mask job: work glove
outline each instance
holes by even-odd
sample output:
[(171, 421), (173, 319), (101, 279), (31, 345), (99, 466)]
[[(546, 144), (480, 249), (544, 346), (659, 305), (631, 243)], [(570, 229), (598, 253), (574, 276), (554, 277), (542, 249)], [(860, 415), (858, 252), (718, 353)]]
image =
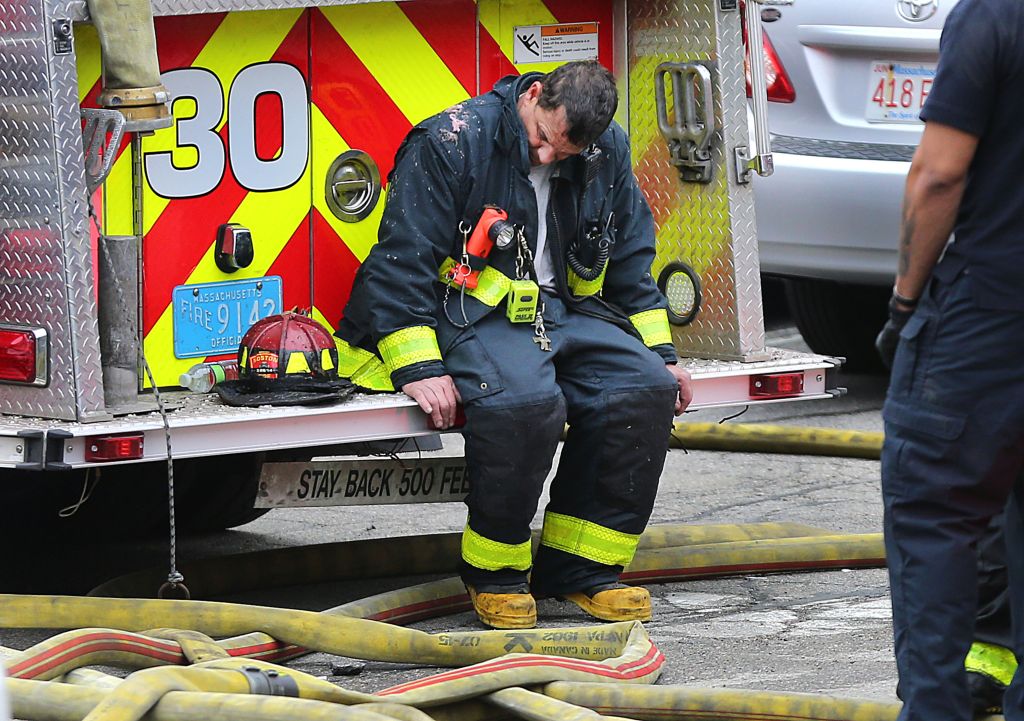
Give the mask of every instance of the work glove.
[(877, 336), (875, 342), (875, 346), (883, 363), (887, 369), (891, 370), (894, 358), (899, 341), (901, 331), (914, 312), (914, 309), (903, 309), (896, 304), (895, 299), (891, 299), (889, 303), (889, 318)]

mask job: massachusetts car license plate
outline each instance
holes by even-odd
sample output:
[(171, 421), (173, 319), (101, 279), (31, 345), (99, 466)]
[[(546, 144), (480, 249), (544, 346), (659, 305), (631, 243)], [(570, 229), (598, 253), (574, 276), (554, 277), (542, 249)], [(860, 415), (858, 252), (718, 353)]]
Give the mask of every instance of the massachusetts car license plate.
[(928, 95), (935, 76), (936, 63), (877, 60), (871, 63), (865, 117), (870, 122), (899, 123), (918, 123), (920, 112)]
[(220, 282), (177, 286), (172, 291), (173, 315), (173, 337), (174, 353), (177, 358), (188, 358), (231, 353), (236, 351), (243, 335), (253, 323), (267, 316), (282, 312), (282, 279), (278, 276)]

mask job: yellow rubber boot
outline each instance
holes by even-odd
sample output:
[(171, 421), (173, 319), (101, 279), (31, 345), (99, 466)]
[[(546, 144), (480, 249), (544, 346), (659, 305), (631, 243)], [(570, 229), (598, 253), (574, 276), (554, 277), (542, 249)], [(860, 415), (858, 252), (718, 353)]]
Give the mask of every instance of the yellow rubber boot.
[(652, 616), (651, 596), (646, 588), (619, 584), (600, 586), (581, 592), (563, 595), (564, 599), (577, 605), (592, 617), (607, 621), (650, 620)]
[(487, 626), (497, 629), (515, 629), (532, 628), (536, 626), (537, 616), (535, 598), (528, 592), (497, 593), (485, 591), (479, 592), (473, 587), (466, 585), (473, 606), (481, 622)]

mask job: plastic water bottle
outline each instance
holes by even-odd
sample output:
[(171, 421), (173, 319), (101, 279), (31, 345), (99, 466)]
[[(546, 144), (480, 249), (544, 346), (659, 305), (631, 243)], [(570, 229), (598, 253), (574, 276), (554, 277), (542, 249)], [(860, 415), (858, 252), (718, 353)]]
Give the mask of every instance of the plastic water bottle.
[(207, 393), (218, 383), (225, 380), (236, 380), (239, 376), (239, 367), (236, 360), (207, 363), (200, 363), (193, 366), (186, 372), (180, 375), (179, 382), (181, 386), (195, 393)]

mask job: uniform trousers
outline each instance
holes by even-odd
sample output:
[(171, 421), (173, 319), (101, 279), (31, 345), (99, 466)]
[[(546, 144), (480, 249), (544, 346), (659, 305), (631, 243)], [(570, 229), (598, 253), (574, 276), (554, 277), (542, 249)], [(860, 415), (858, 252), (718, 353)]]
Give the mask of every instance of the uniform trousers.
[[(966, 270), (949, 282), (932, 279), (916, 311), (903, 329), (884, 410), (885, 430), (882, 464), (885, 539), (892, 597), (894, 638), (902, 701), (901, 721), (969, 721), (972, 713), (963, 661), (973, 639), (978, 599), (977, 549), (992, 518), (1006, 508), (1006, 535), (1009, 548), (1022, 548), (1020, 493), (1007, 505), (1024, 465), (1024, 374), (1018, 352), (1024, 335), (1024, 313), (980, 308), (972, 295), (970, 271)], [(1007, 559), (1012, 616), (1024, 621), (1024, 554), (1010, 554)], [(1013, 721), (1024, 720), (1024, 676), (1018, 673), (1004, 699), (1005, 716)], [(1024, 652), (1020, 622), (1013, 631), (1016, 656)]]
[(529, 562), (503, 564), (501, 553), (528, 544), (541, 490), (566, 423), (568, 430), (546, 509), (543, 539), (532, 565), (531, 589), (537, 596), (558, 595), (616, 582), (651, 514), (665, 457), (678, 385), (661, 357), (637, 338), (611, 322), (586, 314), (543, 292), (545, 326), (552, 350), (542, 351), (530, 323), (511, 324), (500, 306), (468, 328), (457, 328), (442, 317), (437, 332), (445, 364), (460, 393), (467, 418), (463, 432), (470, 487), (467, 524), (478, 549), (495, 551), (489, 562), (482, 562), (468, 551), (464, 535), (462, 575), (465, 582), (476, 586), (522, 584), (528, 582)]

